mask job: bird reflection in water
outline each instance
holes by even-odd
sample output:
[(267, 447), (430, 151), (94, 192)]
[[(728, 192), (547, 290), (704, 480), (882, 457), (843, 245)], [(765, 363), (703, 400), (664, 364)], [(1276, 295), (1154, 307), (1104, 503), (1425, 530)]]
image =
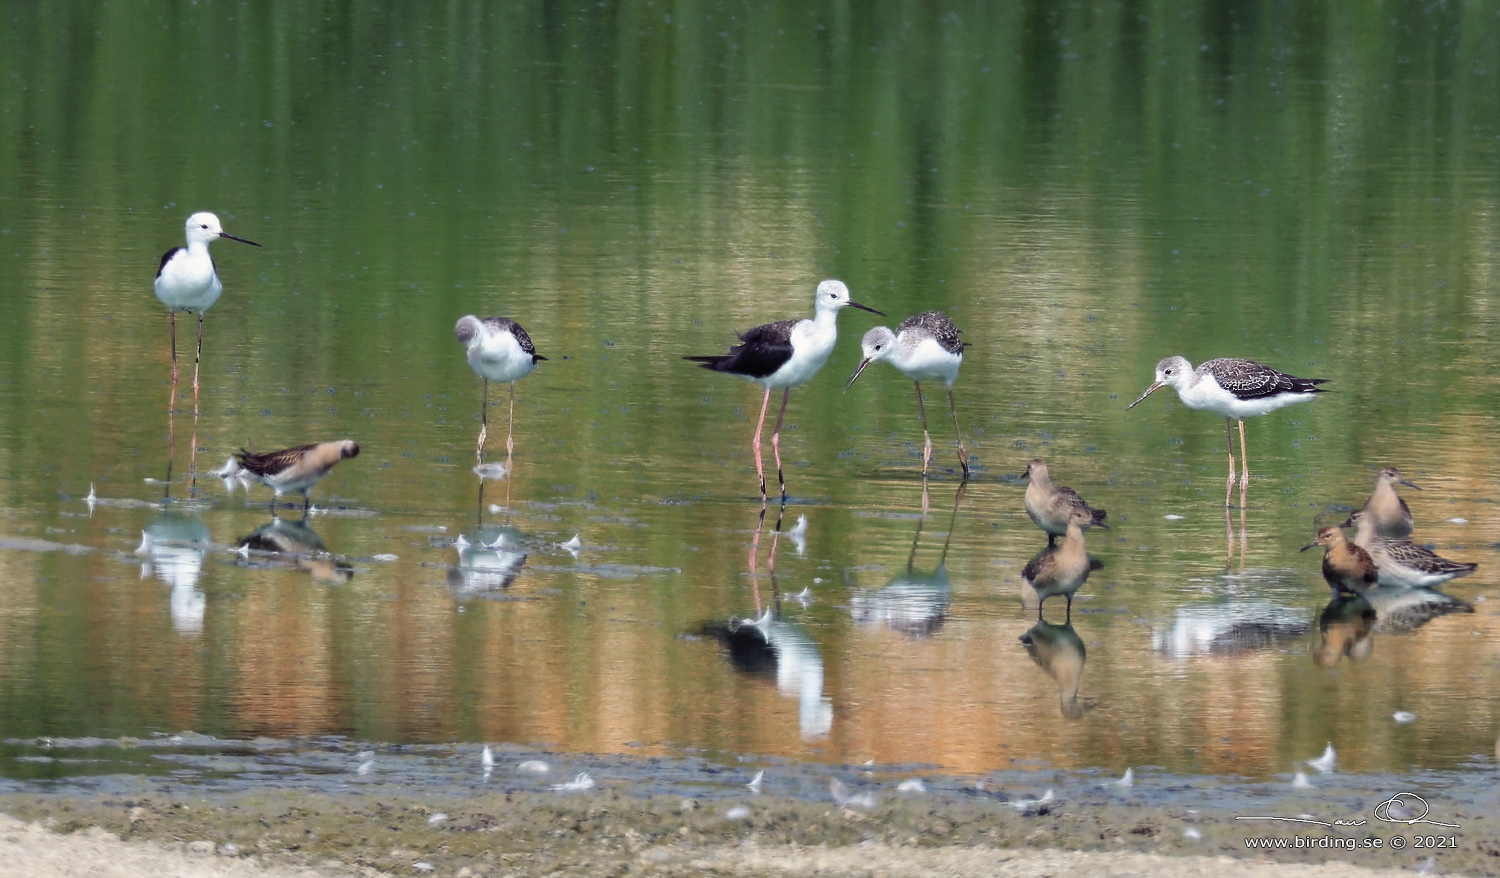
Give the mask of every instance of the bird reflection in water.
[(1358, 593), (1338, 592), (1322, 611), (1319, 618), (1320, 639), (1313, 651), (1314, 662), (1325, 667), (1334, 667), (1346, 656), (1352, 661), (1360, 661), (1372, 655), (1374, 634), (1411, 634), (1436, 617), (1456, 613), (1474, 613), (1472, 605), (1435, 589), (1380, 585)]
[(272, 520), (239, 540), (238, 544), (242, 549), (269, 553), (291, 560), (296, 567), (319, 581), (340, 584), (350, 581), (353, 576), (353, 567), (349, 562), (332, 554), (322, 540), (307, 524), (305, 517), (298, 522), (273, 516)]
[(1057, 682), (1060, 712), (1065, 718), (1076, 719), (1081, 717), (1087, 708), (1093, 706), (1091, 700), (1079, 698), (1079, 689), (1086, 658), (1085, 646), (1070, 621), (1058, 626), (1040, 619), (1036, 624), (1019, 638), (1033, 661)]
[(523, 544), (524, 534), (508, 524), (484, 524), (485, 477), (481, 474), (478, 493), (478, 509), (475, 528), (468, 535), (461, 535), (454, 544), (458, 554), (457, 564), (448, 570), (448, 585), (456, 596), (499, 596), (510, 588), (521, 572), (528, 557)]
[(850, 614), (856, 624), (872, 627), (885, 627), (912, 637), (927, 637), (936, 633), (946, 620), (951, 603), (952, 593), (946, 565), (946, 558), (958, 512), (964, 497), (967, 483), (961, 483), (955, 495), (947, 532), (936, 567), (931, 572), (923, 573), (915, 571), (915, 562), (926, 517), (919, 518), (905, 571), (879, 589), (853, 588), (850, 597)]
[(714, 620), (702, 624), (698, 633), (715, 638), (728, 655), (733, 669), (748, 676), (773, 681), (781, 695), (798, 699), (800, 736), (808, 741), (829, 736), (833, 721), (832, 700), (823, 694), (824, 664), (816, 643), (803, 625), (780, 618), (780, 590), (776, 582), (775, 557), (785, 509), (783, 504), (778, 516), (767, 559), (767, 569), (771, 586), (771, 600), (765, 611), (761, 611), (756, 553), (764, 523), (765, 507), (761, 509), (750, 557), (750, 572), (755, 595), (757, 617), (752, 619), (730, 618), (727, 623)]
[(169, 513), (164, 513), (151, 521), (142, 532), (142, 541), (136, 553), (144, 558), (141, 565), (141, 578), (153, 575), (171, 587), (170, 609), (174, 630), (182, 634), (196, 635), (202, 632), (206, 607), (206, 595), (197, 587), (211, 539), (209, 529), (194, 516)]
[(1235, 656), (1274, 647), (1287, 641), (1305, 637), (1312, 629), (1310, 613), (1303, 607), (1282, 605), (1262, 598), (1231, 598), (1218, 603), (1182, 607), (1176, 610), (1172, 628), (1152, 633), (1153, 649), (1175, 660), (1204, 655)]

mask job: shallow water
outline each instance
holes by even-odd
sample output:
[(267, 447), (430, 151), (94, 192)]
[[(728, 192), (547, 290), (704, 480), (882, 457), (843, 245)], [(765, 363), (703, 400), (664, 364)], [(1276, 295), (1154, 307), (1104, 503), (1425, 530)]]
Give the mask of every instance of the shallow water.
[[(1487, 596), (1500, 555), (1495, 434), (1497, 99), (1491, 80), (1500, 20), (1464, 8), (1401, 12), (1387, 23), (1255, 7), (1222, 20), (1151, 19), (1105, 3), (978, 16), (956, 7), (909, 20), (905, 8), (560, 12), (552, 7), (268, 11), (162, 5), (151, 14), (21, 11), (0, 52), (0, 281), (8, 300), (0, 330), (0, 735), (16, 744), (0, 775), (61, 777), (89, 770), (22, 759), (42, 737), (146, 738), (189, 730), (227, 740), (332, 735), (390, 746), (504, 741), (582, 753), (739, 754), (813, 762), (930, 765), (958, 775), (1042, 767), (1282, 779), (1333, 741), (1343, 768), (1376, 776), (1492, 767), (1500, 714), (1500, 622)], [(782, 446), (792, 501), (761, 516), (748, 444), (761, 393), (679, 359), (724, 350), (738, 328), (809, 312), (814, 285), (829, 275), (890, 318), (944, 308), (972, 342), (954, 393), (976, 474), (961, 497), (942, 388), (926, 387), (939, 469), (924, 507), (920, 432), (909, 382), (880, 365), (842, 394), (874, 315), (849, 310), (826, 372), (792, 394)], [(1481, 568), (1444, 589), (1475, 612), (1352, 628), (1331, 612), (1316, 553), (1295, 551), (1358, 504), (1386, 464), (1411, 477), (1418, 539)], [(1297, 374), (1329, 378), (1334, 394), (1249, 422), (1250, 508), (1224, 515), (1220, 421), (1161, 392), (1127, 412), (1161, 356), (1247, 355)], [(1076, 599), (1070, 625), (1035, 630), (1019, 571), (1045, 541), (1024, 515), (1019, 474), (1033, 455), (1108, 514), (1112, 530), (1089, 532), (1089, 551), (1104, 564)], [(149, 287), (157, 260), (193, 209), (218, 210), (227, 230), (266, 246), (214, 245), (226, 294), (207, 314), (198, 416), (186, 371), (173, 396), (164, 316)], [(514, 471), (484, 482), (473, 471), (480, 388), (451, 332), (464, 313), (513, 315), (549, 359), (516, 387)], [(265, 495), (207, 475), (243, 444), (264, 449), (349, 436), (363, 449), (318, 485), (305, 527), (274, 524)], [(503, 454), (506, 395), (493, 387), (489, 461)]]

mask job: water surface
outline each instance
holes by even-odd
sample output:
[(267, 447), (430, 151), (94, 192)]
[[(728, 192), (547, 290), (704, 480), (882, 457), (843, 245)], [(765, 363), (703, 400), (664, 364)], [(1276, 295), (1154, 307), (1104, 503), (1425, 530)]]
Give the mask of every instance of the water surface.
[[(387, 743), (510, 742), (588, 753), (736, 752), (814, 761), (927, 764), (962, 775), (1028, 766), (1281, 777), (1334, 741), (1343, 768), (1366, 772), (1471, 771), (1492, 759), (1500, 711), (1500, 631), (1489, 595), (1500, 537), (1494, 506), (1497, 155), (1500, 18), (1458, 4), (1366, 15), (1254, 5), (1172, 12), (1118, 4), (911, 7), (439, 5), (410, 9), (150, 4), (20, 11), (0, 39), (0, 286), (0, 739), (147, 737), (190, 730), (224, 739), (333, 735)], [(973, 343), (954, 391), (976, 473), (961, 498), (941, 387), (927, 387), (938, 468), (924, 510), (920, 433), (911, 383), (882, 365), (842, 393), (873, 315), (848, 310), (826, 372), (792, 395), (782, 442), (791, 503), (761, 516), (749, 446), (760, 390), (680, 360), (725, 349), (738, 328), (810, 312), (813, 287), (831, 276), (890, 318), (945, 309)], [(1348, 625), (1302, 545), (1358, 504), (1387, 464), (1424, 488), (1408, 494), (1420, 540), (1481, 568), (1445, 590), (1474, 609), (1414, 625)], [(1161, 356), (1249, 356), (1296, 374), (1328, 378), (1334, 394), (1249, 422), (1251, 506), (1225, 517), (1220, 420), (1160, 393), (1127, 413)], [(1033, 455), (1111, 516), (1088, 548), (1103, 564), (1074, 603), (1070, 630), (1035, 630), (1019, 570), (1046, 541), (1023, 514), (1019, 475)], [(173, 395), (165, 316), (149, 285), (160, 255), (201, 208), (265, 249), (214, 245), (226, 294), (208, 313), (198, 415), (187, 383)], [(451, 330), (464, 313), (512, 315), (549, 359), (516, 387), (514, 472), (484, 483), (473, 472), (481, 388)], [(276, 525), (261, 487), (247, 494), (207, 475), (243, 444), (263, 449), (344, 437), (362, 446), (313, 492), (325, 513)], [(503, 455), (505, 391), (492, 388), (490, 461)], [(232, 551), (253, 534), (292, 541), (296, 556)], [(727, 629), (766, 615), (760, 647), (737, 649)], [(9, 761), (6, 775), (68, 774), (65, 764)], [(1028, 631), (1062, 653), (1048, 666), (1020, 642)]]

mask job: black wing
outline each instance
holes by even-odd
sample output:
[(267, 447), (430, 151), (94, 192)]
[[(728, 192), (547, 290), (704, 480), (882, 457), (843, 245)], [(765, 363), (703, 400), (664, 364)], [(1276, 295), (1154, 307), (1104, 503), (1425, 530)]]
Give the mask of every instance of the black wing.
[(702, 368), (754, 378), (764, 378), (773, 374), (789, 360), (792, 355), (791, 333), (800, 320), (792, 319), (757, 326), (739, 335), (741, 343), (733, 347), (728, 354), (715, 356), (689, 356), (684, 359), (699, 363)]
[(166, 265), (176, 253), (185, 249), (182, 247), (173, 247), (164, 253), (161, 259), (156, 277), (159, 278)]
[(316, 443), (286, 449), (259, 453), (241, 449), (236, 456), (244, 469), (256, 475), (274, 475), (283, 471), (296, 463), (306, 453), (317, 447)]
[(908, 317), (897, 327), (897, 333), (914, 328), (923, 330), (932, 336), (945, 351), (954, 354), (962, 354), (963, 350), (969, 343), (961, 341), (959, 336), (962, 332), (942, 311), (929, 311)]
[(1207, 361), (1200, 368), (1212, 375), (1219, 385), (1240, 400), (1250, 400), (1263, 398), (1283, 393), (1309, 393), (1326, 392), (1316, 385), (1324, 383), (1329, 379), (1306, 379), (1288, 375), (1251, 360), (1232, 358), (1221, 358)]

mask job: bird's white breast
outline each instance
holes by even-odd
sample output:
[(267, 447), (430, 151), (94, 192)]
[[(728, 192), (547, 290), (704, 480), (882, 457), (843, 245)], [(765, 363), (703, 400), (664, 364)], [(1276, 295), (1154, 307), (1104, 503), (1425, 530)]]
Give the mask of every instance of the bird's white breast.
[(475, 344), (468, 348), (467, 360), (476, 373), (490, 380), (505, 383), (514, 382), (528, 374), (535, 368), (534, 356), (523, 350), (514, 335), (506, 331), (494, 332), (485, 331)]
[(793, 349), (792, 357), (779, 369), (763, 380), (767, 387), (790, 387), (797, 386), (811, 379), (824, 365), (832, 352), (836, 339), (836, 324), (831, 320), (801, 320), (794, 326), (790, 339)]
[(962, 361), (962, 354), (950, 354), (933, 337), (927, 336), (908, 346), (899, 338), (896, 350), (890, 361), (902, 372), (914, 381), (942, 380), (951, 386), (956, 377)]
[(179, 250), (163, 267), (155, 283), (155, 291), (159, 299), (169, 308), (177, 310), (202, 311), (211, 306), (219, 297), (222, 291), (222, 286), (214, 270), (213, 263), (205, 247), (202, 253), (197, 253), (190, 249)]

